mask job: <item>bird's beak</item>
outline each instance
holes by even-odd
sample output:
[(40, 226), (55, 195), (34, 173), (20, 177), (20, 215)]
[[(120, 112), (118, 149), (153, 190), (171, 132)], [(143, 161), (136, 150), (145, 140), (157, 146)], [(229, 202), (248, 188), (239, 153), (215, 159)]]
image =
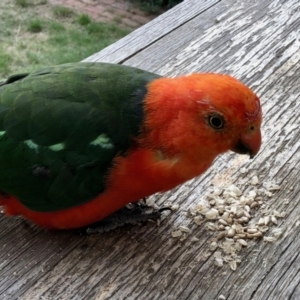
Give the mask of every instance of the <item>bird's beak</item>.
[(250, 158), (253, 158), (258, 152), (261, 146), (261, 133), (260, 129), (258, 129), (253, 132), (242, 135), (240, 137), (238, 141), (235, 146), (231, 150), (237, 153), (242, 154), (249, 154)]

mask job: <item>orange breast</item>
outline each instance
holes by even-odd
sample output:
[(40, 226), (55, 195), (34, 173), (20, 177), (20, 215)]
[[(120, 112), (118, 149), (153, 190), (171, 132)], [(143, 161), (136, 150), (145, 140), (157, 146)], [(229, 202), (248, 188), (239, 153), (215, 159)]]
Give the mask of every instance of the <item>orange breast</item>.
[(135, 202), (145, 197), (160, 191), (166, 191), (204, 172), (211, 165), (211, 160), (207, 160), (201, 164), (187, 161), (183, 158), (174, 158), (170, 159), (161, 157), (156, 153), (150, 150), (141, 149), (133, 152), (126, 158), (117, 157), (114, 167), (111, 172), (108, 179), (108, 186), (105, 192), (89, 202), (68, 209), (52, 212), (37, 212), (30, 210), (24, 206), (14, 197), (4, 198), (0, 201), (0, 205), (4, 205), (4, 212), (9, 215), (21, 215), (39, 225), (47, 228), (60, 229), (76, 228), (88, 225), (102, 219), (131, 202)]

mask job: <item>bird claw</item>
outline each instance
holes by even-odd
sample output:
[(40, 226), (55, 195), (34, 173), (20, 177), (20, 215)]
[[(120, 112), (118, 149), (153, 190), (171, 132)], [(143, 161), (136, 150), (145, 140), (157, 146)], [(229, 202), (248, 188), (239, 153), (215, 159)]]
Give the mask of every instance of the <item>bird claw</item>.
[[(153, 210), (153, 209), (147, 206), (137, 203), (131, 208), (125, 207), (111, 215), (98, 222), (92, 224), (84, 228), (84, 232), (89, 235), (91, 234), (109, 232), (119, 227), (126, 225), (135, 225), (141, 223), (147, 222), (149, 220), (156, 221), (161, 218), (161, 213), (167, 210), (171, 210), (171, 208), (167, 207), (162, 208), (157, 210)], [(152, 212), (147, 212), (150, 208)]]

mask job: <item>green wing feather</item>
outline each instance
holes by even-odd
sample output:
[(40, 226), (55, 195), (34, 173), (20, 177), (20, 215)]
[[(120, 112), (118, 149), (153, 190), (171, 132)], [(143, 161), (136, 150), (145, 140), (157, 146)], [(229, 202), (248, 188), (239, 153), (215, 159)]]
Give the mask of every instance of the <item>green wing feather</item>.
[(127, 152), (132, 142), (132, 138), (138, 135), (143, 118), (143, 98), (147, 91), (146, 87), (147, 83), (159, 77), (158, 75), (127, 66), (102, 63), (72, 63), (44, 69), (33, 73), (10, 76), (7, 81), (0, 84), (0, 189), (7, 193), (15, 196), (27, 207), (36, 211), (53, 211), (67, 208), (86, 202), (105, 190), (105, 179), (114, 158), (117, 154)]

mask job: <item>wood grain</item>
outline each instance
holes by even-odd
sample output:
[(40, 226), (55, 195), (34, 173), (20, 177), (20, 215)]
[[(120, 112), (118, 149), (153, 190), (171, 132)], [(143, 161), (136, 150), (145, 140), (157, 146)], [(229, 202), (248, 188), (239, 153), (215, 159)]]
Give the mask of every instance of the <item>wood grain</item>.
[[(176, 203), (180, 205), (179, 211), (165, 216), (160, 226), (150, 223), (146, 225), (122, 228), (110, 233), (83, 237), (74, 232), (48, 232), (19, 220), (1, 216), (0, 248), (0, 294), (3, 299), (142, 299), (178, 299), (187, 300), (233, 299), (237, 300), (300, 299), (300, 203), (300, 141), (300, 40), (300, 4), (298, 0), (206, 1), (185, 0), (181, 5), (147, 25), (88, 60), (120, 62), (171, 76), (198, 71), (211, 71), (227, 73), (235, 76), (253, 88), (262, 100), (264, 117), (262, 150), (253, 160), (229, 153), (220, 157), (206, 174), (169, 192), (153, 196), (157, 204)], [(253, 188), (249, 179), (256, 174), (262, 182), (276, 181), (282, 188), (271, 197), (263, 199), (268, 209), (286, 212), (286, 217), (279, 220), (278, 227), (283, 229), (283, 235), (273, 243), (265, 243), (262, 239), (250, 242), (240, 253), (241, 261), (235, 272), (226, 264), (220, 268), (214, 265), (213, 252), (209, 250), (209, 245), (216, 233), (206, 230), (205, 225), (197, 226), (187, 214), (188, 209), (202, 200), (210, 186), (225, 187), (234, 182), (245, 193)], [(192, 231), (183, 242), (171, 237), (171, 232), (181, 225), (189, 227)], [(261, 215), (261, 209), (254, 214), (256, 221)], [(241, 174), (241, 167), (247, 168), (248, 172)], [(197, 237), (200, 241), (193, 242), (192, 237)]]
[(204, 0), (200, 1), (196, 0), (189, 0), (189, 4), (183, 3), (176, 6), (162, 15), (157, 17), (155, 20), (148, 23), (122, 39), (104, 49), (100, 52), (93, 55), (85, 59), (84, 61), (98, 61), (116, 63), (122, 63), (141, 51), (148, 47), (153, 43), (163, 38), (171, 32), (176, 30), (186, 22), (188, 22), (192, 19), (201, 14), (221, 1), (219, 0)]

